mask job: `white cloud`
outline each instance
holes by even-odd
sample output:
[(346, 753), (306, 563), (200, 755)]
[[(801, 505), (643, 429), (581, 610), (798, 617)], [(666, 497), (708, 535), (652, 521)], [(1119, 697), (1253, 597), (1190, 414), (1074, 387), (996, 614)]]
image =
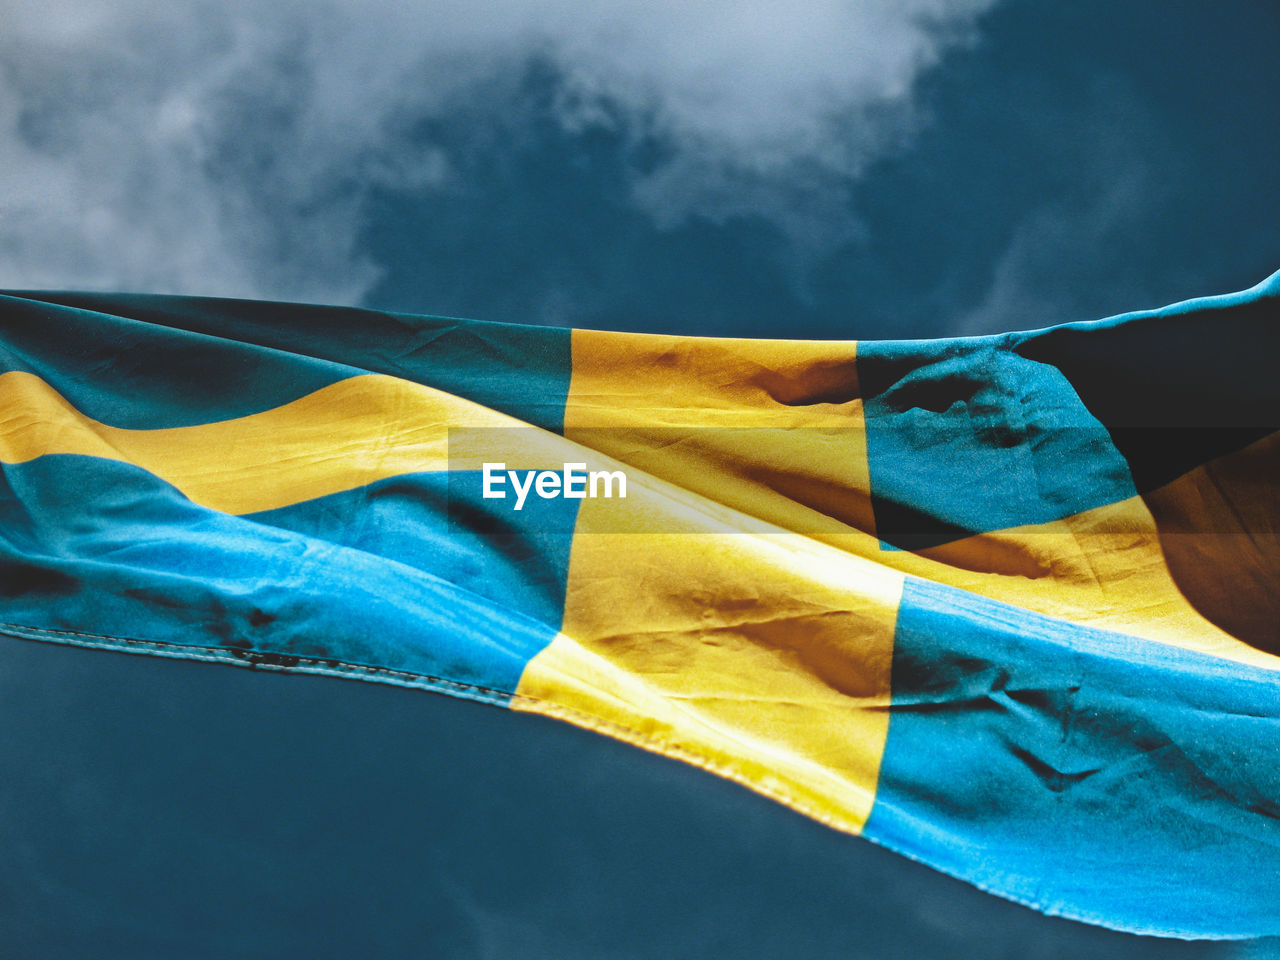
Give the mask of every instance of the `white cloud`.
[(165, 4), (141, 0), (9, 1), (0, 56), (0, 285), (35, 287), (125, 288), (354, 302), (377, 280), (378, 268), (356, 248), (371, 184), (413, 190), (450, 187), (449, 155), (407, 136), (414, 122), (460, 109), (477, 85), (516, 71), (535, 54), (554, 64), (564, 78), (558, 118), (568, 128), (596, 123), (621, 123), (623, 135), (656, 135), (670, 150), (669, 161), (634, 183), (633, 200), (664, 227), (695, 213), (717, 219), (744, 213), (770, 217), (799, 236), (839, 235), (854, 227), (832, 196), (873, 160), (911, 135), (913, 86), (950, 46), (972, 39), (976, 20), (995, 0), (431, 0), (414, 7), (389, 0), (283, 0), (274, 4), (226, 0)]

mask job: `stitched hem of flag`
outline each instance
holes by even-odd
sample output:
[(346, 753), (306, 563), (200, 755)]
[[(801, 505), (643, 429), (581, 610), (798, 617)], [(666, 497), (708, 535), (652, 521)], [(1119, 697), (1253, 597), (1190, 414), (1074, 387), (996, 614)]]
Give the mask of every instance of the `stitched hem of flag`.
[(256, 670), (316, 675), (380, 683), (425, 690), (502, 707), (515, 703), (538, 707), (529, 715), (544, 716), (601, 734), (651, 752), (685, 762), (727, 780), (732, 781), (832, 829), (855, 836), (860, 834), (787, 792), (758, 783), (686, 747), (664, 741), (552, 701), (432, 676), (323, 658), (145, 640), (0, 622), (0, 636), (111, 651), (224, 664)]
[(58, 643), (83, 647), (232, 665), (258, 670), (331, 676), (442, 692), (453, 696), (502, 706), (510, 699), (510, 695), (498, 690), (432, 676), (329, 659), (220, 647), (197, 646), (34, 627), (0, 622), (0, 635), (21, 639)]

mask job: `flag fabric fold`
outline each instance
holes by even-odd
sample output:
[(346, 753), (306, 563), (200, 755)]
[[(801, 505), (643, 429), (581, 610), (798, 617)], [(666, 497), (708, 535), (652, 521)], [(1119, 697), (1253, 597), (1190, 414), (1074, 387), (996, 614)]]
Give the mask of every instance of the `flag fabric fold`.
[(545, 328), (314, 306), (156, 296), (16, 292), (0, 297), (0, 632), (12, 637), (417, 687), (564, 720), (708, 769), (822, 821), (1040, 910), (1134, 932), (1187, 937), (1280, 936), (1280, 377), (1280, 273), (1249, 291), (1104, 320), (980, 338), (878, 342), (708, 339)]

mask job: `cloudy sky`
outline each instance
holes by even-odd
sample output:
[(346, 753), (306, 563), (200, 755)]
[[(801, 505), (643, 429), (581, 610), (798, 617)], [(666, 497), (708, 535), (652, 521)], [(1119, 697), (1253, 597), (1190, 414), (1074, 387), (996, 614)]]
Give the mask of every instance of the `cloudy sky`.
[(1213, 2), (1044, 4), (1023, 0), (649, 0), (440, 0), (413, 5), (385, 0), (201, 0), (171, 5), (142, 0), (8, 1), (0, 58), (0, 284), (12, 287), (120, 289), (357, 304), (513, 321), (691, 332), (861, 338), (1021, 328), (1104, 315), (1252, 285), (1280, 265), (1276, 103), (1280, 73), (1272, 55), (1280, 14), (1273, 0)]
[[(1043, 3), (1030, 0), (310, 0), (190, 0), (4, 0), (0, 47), (0, 287), (147, 291), (324, 302), (522, 322), (703, 334), (837, 338), (920, 337), (1038, 327), (1245, 288), (1280, 268), (1280, 8), (1274, 0)], [(353, 955), (371, 933), (389, 956), (429, 935), (446, 957), (646, 957), (1280, 957), (1277, 945), (1157, 944), (1040, 917), (793, 817), (729, 785), (565, 728), (418, 695), (306, 678), (190, 674), (191, 666), (19, 645), (6, 652), (4, 761), (41, 774), (0, 799), (0, 840), (22, 862), (4, 875), (35, 878), (0, 908), (0, 928), (45, 956), (273, 956), (271, 936), (298, 937), (310, 956)], [(124, 744), (177, 770), (224, 770), (176, 808), (133, 807), (140, 785), (104, 757)], [(408, 755), (376, 742), (400, 728), (437, 732)], [(350, 913), (349, 943), (312, 915)]]

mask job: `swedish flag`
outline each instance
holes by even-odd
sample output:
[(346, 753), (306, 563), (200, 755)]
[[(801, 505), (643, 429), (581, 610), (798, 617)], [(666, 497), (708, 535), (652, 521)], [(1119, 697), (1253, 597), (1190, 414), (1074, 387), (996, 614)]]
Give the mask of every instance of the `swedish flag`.
[(728, 777), (837, 829), (858, 834), (1039, 910), (1138, 932), (1188, 936), (1280, 935), (1280, 292), (1280, 274), (1246, 292), (1088, 323), (984, 338), (860, 343), (707, 339), (566, 330), (310, 306), (147, 296), (17, 293), (0, 298), (0, 632), (13, 637), (411, 686), (563, 719)]

